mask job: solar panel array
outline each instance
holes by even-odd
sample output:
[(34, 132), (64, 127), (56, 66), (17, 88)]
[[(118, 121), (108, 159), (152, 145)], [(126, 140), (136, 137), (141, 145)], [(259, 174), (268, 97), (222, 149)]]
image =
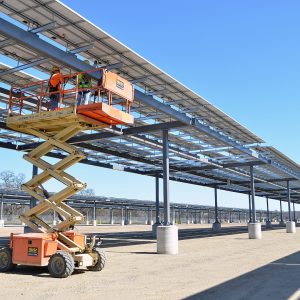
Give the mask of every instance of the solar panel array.
[[(250, 164), (254, 166), (255, 184), (257, 195), (286, 200), (286, 183), (289, 179), (292, 191), (291, 196), (293, 201), (300, 202), (300, 166), (272, 147), (265, 147), (263, 140), (200, 96), (81, 16), (59, 1), (37, 0), (12, 0), (0, 2), (0, 8), (4, 18), (13, 24), (34, 35), (38, 34), (41, 39), (67, 53), (77, 53), (80, 60), (86, 58), (92, 61), (96, 60), (103, 66), (109, 66), (111, 70), (133, 82), (137, 91), (152, 100), (147, 102), (137, 96), (132, 107), (132, 112), (135, 118), (135, 124), (133, 129), (118, 126), (112, 130), (82, 133), (74, 143), (89, 155), (83, 163), (152, 176), (162, 176), (162, 140), (161, 125), (170, 126), (169, 138), (170, 144), (170, 178), (177, 181), (206, 186), (244, 193), (249, 193)], [(44, 56), (32, 45), (25, 46), (18, 40), (11, 39), (0, 29), (0, 53), (16, 61), (16, 66), (0, 65), (0, 81), (7, 85), (27, 83), (38, 79), (22, 71), (30, 66), (48, 75), (53, 64), (61, 64), (63, 74), (78, 70), (52, 57)], [(1, 108), (0, 113), (0, 146), (21, 151), (25, 151), (33, 147), (38, 140), (34, 137), (14, 132), (5, 127), (7, 109), (8, 89), (4, 84), (0, 91)], [(181, 117), (191, 120), (191, 124), (181, 122)], [(62, 153), (52, 153), (57, 156)]]

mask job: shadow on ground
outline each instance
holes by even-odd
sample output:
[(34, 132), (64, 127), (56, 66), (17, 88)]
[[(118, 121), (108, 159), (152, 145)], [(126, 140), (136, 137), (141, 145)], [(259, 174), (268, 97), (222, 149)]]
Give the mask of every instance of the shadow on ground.
[[(88, 233), (87, 236), (91, 236), (93, 235), (100, 236), (102, 241), (101, 247), (104, 248), (117, 247), (138, 245), (156, 243), (156, 239), (152, 235), (152, 231), (136, 231), (132, 232), (118, 232), (108, 233), (102, 232)], [(179, 229), (179, 240), (183, 240), (203, 238), (237, 234), (246, 233), (248, 230), (247, 226), (231, 226), (222, 228), (220, 232), (215, 233), (209, 228), (199, 228), (183, 229)], [(9, 244), (9, 237), (0, 237), (0, 246)], [(267, 229), (269, 230), (282, 229), (279, 227), (274, 226), (272, 229)], [(262, 230), (266, 230), (263, 225)], [(101, 230), (105, 230), (104, 226)]]
[(300, 291), (299, 293), (300, 284), (299, 280), (300, 276), (300, 251), (280, 259), (260, 268), (228, 281), (199, 293), (186, 298), (183, 300), (202, 300), (200, 299), (211, 300), (219, 299), (226, 300), (240, 300), (245, 299), (249, 300), (266, 299), (278, 300), (289, 299), (300, 299)]

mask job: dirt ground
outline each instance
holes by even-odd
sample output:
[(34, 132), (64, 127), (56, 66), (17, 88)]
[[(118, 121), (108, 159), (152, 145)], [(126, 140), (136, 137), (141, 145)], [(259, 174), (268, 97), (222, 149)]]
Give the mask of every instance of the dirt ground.
[[(12, 273), (0, 273), (0, 299), (71, 299), (131, 299), (242, 299), (300, 299), (300, 251), (300, 230), (295, 234), (287, 234), (284, 228), (263, 232), (263, 240), (249, 240), (244, 228), (238, 224), (237, 233), (240, 227), (244, 232), (235, 234), (229, 230), (227, 234), (212, 235), (207, 225), (190, 225), (179, 225), (180, 235), (179, 254), (175, 256), (161, 255), (156, 254), (156, 241), (150, 237), (150, 226), (144, 225), (116, 226), (80, 227), (79, 230), (86, 233), (93, 233), (98, 232), (103, 234), (103, 242), (108, 258), (108, 262), (104, 270), (100, 272), (78, 271), (68, 278), (64, 279), (51, 278), (47, 272), (47, 268), (19, 267)], [(0, 237), (8, 236), (10, 232), (21, 232), (22, 228), (8, 228), (0, 229)], [(222, 225), (224, 232), (233, 225)]]

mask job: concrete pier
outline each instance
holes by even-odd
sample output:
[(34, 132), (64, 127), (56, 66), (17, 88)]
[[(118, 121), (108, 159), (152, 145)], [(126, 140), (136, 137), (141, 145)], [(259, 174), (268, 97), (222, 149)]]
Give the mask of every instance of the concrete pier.
[(173, 255), (178, 254), (178, 230), (177, 226), (158, 226), (157, 229), (157, 253), (160, 254), (171, 254)]
[(289, 233), (296, 233), (296, 225), (294, 221), (287, 221), (286, 224), (286, 232)]
[(262, 238), (261, 229), (261, 224), (259, 223), (248, 223), (248, 229), (249, 239), (260, 239)]

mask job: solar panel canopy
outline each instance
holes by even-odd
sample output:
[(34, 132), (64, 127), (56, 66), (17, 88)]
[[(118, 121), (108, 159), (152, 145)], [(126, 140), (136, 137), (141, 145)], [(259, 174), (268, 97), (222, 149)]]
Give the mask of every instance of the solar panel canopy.
[[(1, 1), (0, 9), (3, 14), (1, 18), (22, 29), (27, 34), (38, 35), (40, 39), (70, 55), (78, 55), (79, 60), (86, 58), (92, 62), (96, 61), (134, 83), (136, 92), (136, 98), (132, 107), (132, 113), (135, 118), (134, 127), (118, 126), (105, 130), (83, 132), (71, 141), (87, 154), (86, 164), (120, 170), (150, 176), (162, 176), (162, 129), (169, 129), (170, 157), (170, 179), (180, 182), (217, 188), (230, 191), (249, 194), (250, 190), (250, 165), (254, 170), (256, 195), (275, 199), (286, 200), (287, 189), (287, 180), (290, 184), (292, 202), (300, 202), (300, 166), (275, 148), (264, 146), (265, 141), (202, 97), (133, 51), (101, 29), (59, 1), (35, 0), (20, 0)], [(10, 85), (20, 85), (39, 80), (26, 71), (26, 68), (35, 68), (48, 77), (53, 64), (59, 64), (62, 68), (63, 73), (78, 71), (75, 67), (63, 63), (59, 59), (41, 52), (34, 45), (26, 44), (21, 38), (15, 39), (5, 33), (0, 28), (0, 53), (15, 61), (15, 65), (0, 64), (0, 83), (1, 118), (0, 147), (22, 151), (27, 151), (36, 145), (38, 141), (35, 137), (14, 132), (5, 126)], [(52, 154), (56, 157), (64, 154), (56, 150)]]

